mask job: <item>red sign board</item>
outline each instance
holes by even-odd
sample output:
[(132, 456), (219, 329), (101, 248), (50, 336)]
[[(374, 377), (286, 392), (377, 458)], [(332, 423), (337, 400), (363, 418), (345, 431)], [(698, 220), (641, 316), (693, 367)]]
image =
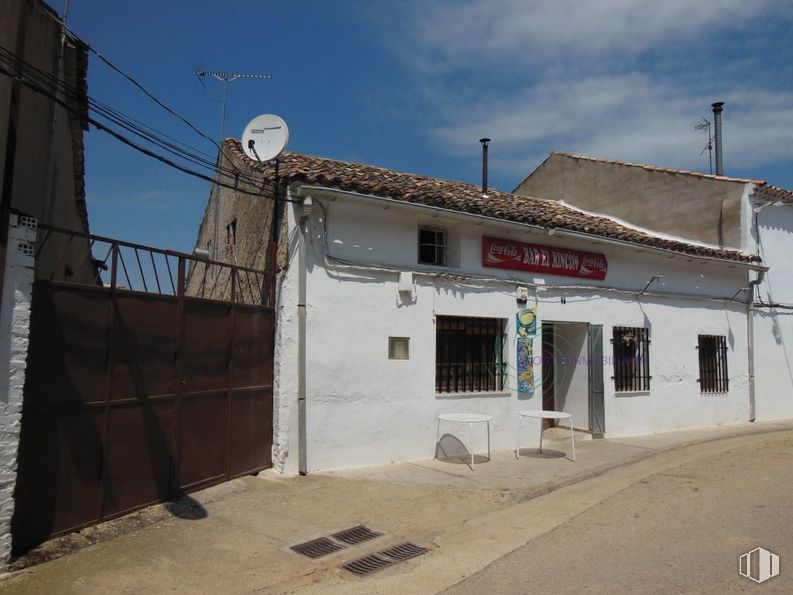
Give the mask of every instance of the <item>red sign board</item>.
[(482, 264), (486, 267), (535, 272), (564, 276), (601, 280), (605, 279), (607, 268), (607, 260), (604, 254), (579, 251), (543, 245), (491, 238), (482, 236)]

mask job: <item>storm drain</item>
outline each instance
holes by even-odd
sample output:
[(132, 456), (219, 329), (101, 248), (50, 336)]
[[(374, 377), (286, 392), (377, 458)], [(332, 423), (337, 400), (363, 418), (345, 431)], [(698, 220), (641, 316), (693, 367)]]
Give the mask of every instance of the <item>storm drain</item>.
[(327, 537), (322, 537), (317, 539), (293, 546), (290, 549), (307, 557), (314, 559), (319, 558), (345, 548), (346, 546), (331, 540)]
[(344, 565), (343, 568), (357, 575), (362, 576), (375, 572), (396, 563), (403, 561), (422, 555), (429, 550), (409, 542), (395, 546), (374, 554), (369, 555)]
[(344, 565), (343, 568), (357, 575), (363, 576), (382, 569), (395, 563), (395, 560), (383, 558), (377, 554), (372, 554), (359, 559)]
[(398, 561), (402, 561), (419, 556), (427, 552), (427, 549), (408, 542), (392, 547), (381, 552), (378, 553)]
[(345, 530), (332, 535), (333, 538), (337, 540), (350, 545), (354, 545), (382, 536), (382, 534), (363, 525), (359, 525), (350, 529)]

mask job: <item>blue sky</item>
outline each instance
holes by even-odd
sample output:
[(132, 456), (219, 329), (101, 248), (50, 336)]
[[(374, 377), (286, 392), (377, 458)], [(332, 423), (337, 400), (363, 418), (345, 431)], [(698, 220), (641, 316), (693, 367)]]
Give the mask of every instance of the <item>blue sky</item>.
[[(70, 0), (69, 27), (210, 136), (219, 136), (221, 84), (208, 79), (204, 88), (193, 74), (195, 69), (272, 73), (272, 80), (230, 83), (225, 134), (239, 137), (246, 122), (259, 113), (278, 113), (290, 126), (290, 150), (476, 183), (481, 179), (480, 136), (491, 137), (491, 187), (510, 190), (552, 150), (701, 171), (708, 170), (705, 136), (694, 128), (716, 100), (724, 100), (725, 171), (729, 175), (762, 179), (793, 189), (793, 3), (775, 0), (663, 0), (532, 1), (504, 0), (367, 2), (236, 0), (228, 2), (157, 0)], [(87, 135), (87, 193), (92, 232), (184, 251), (191, 251), (210, 186), (142, 156), (93, 128)], [(88, 94), (214, 157), (213, 146), (166, 113), (95, 58), (90, 61)], [(62, 2), (50, 0), (59, 11)]]

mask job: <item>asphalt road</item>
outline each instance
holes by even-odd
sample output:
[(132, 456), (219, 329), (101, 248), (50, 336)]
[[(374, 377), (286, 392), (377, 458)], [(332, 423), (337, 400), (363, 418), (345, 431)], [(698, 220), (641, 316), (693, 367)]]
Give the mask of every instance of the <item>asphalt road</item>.
[[(522, 593), (793, 593), (793, 434), (785, 432), (762, 443), (726, 451), (645, 478), (499, 560), (446, 592), (455, 594)], [(759, 585), (737, 574), (739, 555), (760, 546), (780, 555), (780, 574)]]

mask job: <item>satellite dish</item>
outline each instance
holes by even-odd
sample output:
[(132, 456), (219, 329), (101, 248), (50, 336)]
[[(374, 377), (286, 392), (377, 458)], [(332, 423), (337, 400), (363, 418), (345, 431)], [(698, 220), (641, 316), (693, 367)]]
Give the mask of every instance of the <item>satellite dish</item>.
[(254, 160), (264, 162), (272, 160), (282, 152), (287, 144), (289, 136), (288, 128), (283, 119), (276, 115), (268, 114), (262, 114), (250, 121), (243, 131), (242, 140), (242, 146), (246, 155)]

